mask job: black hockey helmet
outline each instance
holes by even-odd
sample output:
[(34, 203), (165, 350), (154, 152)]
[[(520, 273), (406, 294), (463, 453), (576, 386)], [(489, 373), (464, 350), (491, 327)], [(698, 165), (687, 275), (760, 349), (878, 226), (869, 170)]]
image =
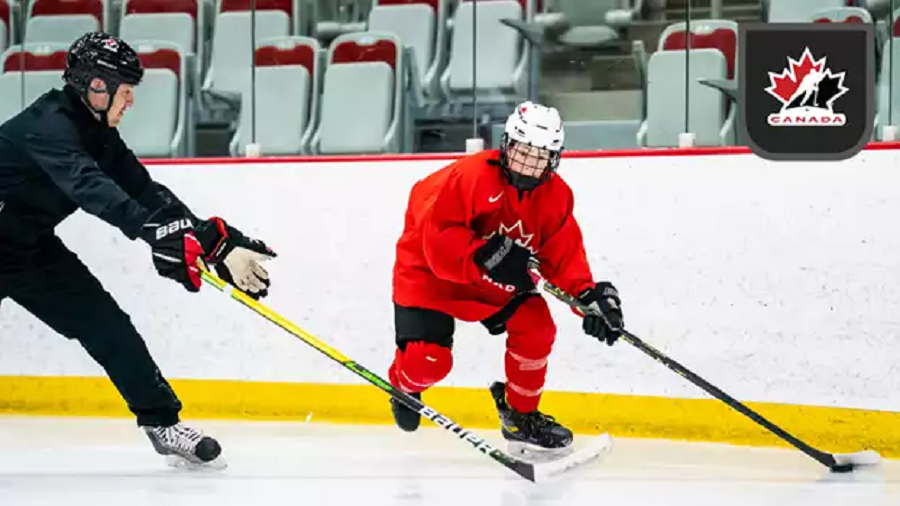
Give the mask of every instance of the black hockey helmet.
[[(144, 70), (136, 51), (123, 40), (103, 32), (89, 32), (77, 39), (70, 47), (67, 54), (66, 68), (63, 75), (63, 80), (81, 95), (90, 108), (94, 109), (87, 97), (91, 82), (96, 78), (103, 80), (110, 98), (106, 111), (94, 110), (98, 113), (104, 114), (112, 104), (112, 100), (121, 84), (139, 85), (143, 77)], [(103, 89), (92, 89), (96, 92), (103, 92)]]

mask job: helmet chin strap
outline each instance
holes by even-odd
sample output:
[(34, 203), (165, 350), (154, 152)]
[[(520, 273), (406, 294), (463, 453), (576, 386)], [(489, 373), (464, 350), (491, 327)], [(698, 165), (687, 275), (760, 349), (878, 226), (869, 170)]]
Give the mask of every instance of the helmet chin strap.
[[(99, 89), (89, 85), (85, 89), (82, 96), (84, 102), (91, 110), (100, 116), (100, 120), (105, 126), (109, 126), (108, 117), (108, 113), (111, 108), (115, 96), (120, 85), (120, 83), (107, 79), (101, 79), (106, 83), (105, 89)], [(91, 91), (95, 93), (106, 93), (108, 96), (107, 104), (105, 109), (101, 109), (94, 107), (90, 100), (89, 93)]]

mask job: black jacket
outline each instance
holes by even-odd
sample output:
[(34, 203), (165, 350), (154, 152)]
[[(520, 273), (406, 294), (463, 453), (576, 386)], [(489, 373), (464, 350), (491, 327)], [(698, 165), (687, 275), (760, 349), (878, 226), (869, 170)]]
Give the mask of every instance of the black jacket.
[(0, 253), (31, 250), (42, 238), (53, 234), (56, 226), (79, 208), (118, 228), (131, 240), (138, 238), (142, 225), (153, 211), (170, 204), (182, 206), (186, 214), (196, 220), (187, 208), (164, 186), (153, 181), (146, 169), (121, 139), (117, 130), (102, 123), (95, 117), (73, 89), (67, 86), (60, 90), (51, 90), (0, 127)]

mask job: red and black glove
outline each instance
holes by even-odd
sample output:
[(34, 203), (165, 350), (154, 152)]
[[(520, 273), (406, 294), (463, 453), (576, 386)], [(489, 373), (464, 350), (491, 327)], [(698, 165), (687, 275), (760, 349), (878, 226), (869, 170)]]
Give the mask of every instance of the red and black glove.
[(489, 277), (498, 283), (514, 286), (518, 291), (523, 292), (535, 289), (535, 283), (529, 271), (529, 261), (533, 255), (529, 250), (520, 246), (511, 238), (496, 234), (490, 238), (474, 254), (474, 262), (484, 269)]
[(185, 214), (183, 208), (176, 206), (168, 206), (160, 209), (151, 215), (142, 227), (142, 239), (151, 246), (153, 262), (158, 274), (182, 284), (189, 292), (199, 292), (202, 282), (197, 264), (197, 260), (203, 256), (203, 249), (194, 234), (194, 226), (190, 217)]
[(249, 238), (220, 218), (213, 217), (197, 225), (196, 235), (206, 253), (205, 260), (214, 267), (218, 275), (225, 281), (234, 286), (252, 298), (257, 300), (268, 295), (268, 289), (271, 283), (268, 272), (259, 264), (278, 255), (262, 241)]

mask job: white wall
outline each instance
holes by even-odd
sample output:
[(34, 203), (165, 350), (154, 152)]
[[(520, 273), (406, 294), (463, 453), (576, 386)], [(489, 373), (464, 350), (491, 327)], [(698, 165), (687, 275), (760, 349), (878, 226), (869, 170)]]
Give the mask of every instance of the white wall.
[[(865, 151), (849, 161), (829, 163), (773, 163), (749, 155), (565, 159), (560, 171), (575, 189), (579, 217), (595, 273), (618, 284), (629, 329), (740, 399), (896, 410), (900, 405), (900, 208), (899, 151)], [(414, 162), (153, 166), (152, 175), (169, 185), (201, 215), (218, 213), (249, 234), (265, 239), (281, 256), (268, 266), (275, 279), (271, 297), (263, 302), (367, 367), (383, 374), (394, 353), (390, 291), (394, 243), (401, 229), (410, 184), (443, 162)], [(132, 316), (168, 377), (320, 382), (362, 382), (349, 372), (246, 309), (208, 288), (196, 296), (154, 274), (146, 245), (129, 241), (96, 219), (79, 213), (58, 230)], [(551, 300), (561, 330), (549, 371), (548, 389), (704, 398), (703, 392), (624, 343), (608, 349), (582, 334), (576, 317)], [(76, 344), (64, 341), (8, 300), (0, 306), (0, 374), (102, 375)], [(477, 323), (459, 325), (455, 368), (445, 385), (485, 386), (502, 374), (503, 337), (488, 336)]]

